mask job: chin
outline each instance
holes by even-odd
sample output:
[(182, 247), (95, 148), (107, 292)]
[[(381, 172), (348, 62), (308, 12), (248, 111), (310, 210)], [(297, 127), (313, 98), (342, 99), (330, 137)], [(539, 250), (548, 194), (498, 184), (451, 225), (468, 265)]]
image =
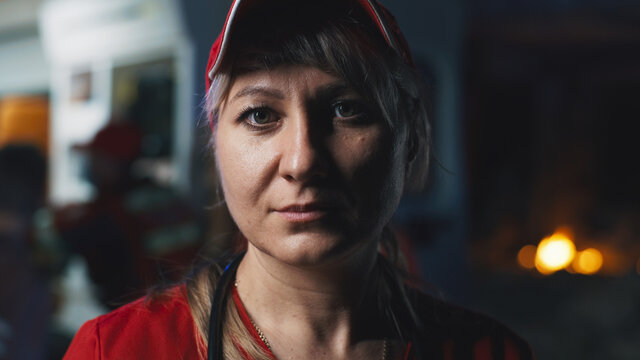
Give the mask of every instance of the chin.
[[(342, 263), (354, 261), (361, 261), (362, 256), (368, 256), (368, 250), (373, 240), (364, 240), (366, 239), (355, 240), (355, 237), (342, 234), (333, 234), (304, 233), (280, 237), (279, 241), (272, 241), (268, 242), (268, 246), (255, 246), (261, 251), (268, 254), (273, 258), (288, 265), (303, 268), (313, 268), (331, 266), (335, 266)], [(374, 247), (377, 252), (377, 242)], [(279, 246), (272, 246), (275, 244)]]

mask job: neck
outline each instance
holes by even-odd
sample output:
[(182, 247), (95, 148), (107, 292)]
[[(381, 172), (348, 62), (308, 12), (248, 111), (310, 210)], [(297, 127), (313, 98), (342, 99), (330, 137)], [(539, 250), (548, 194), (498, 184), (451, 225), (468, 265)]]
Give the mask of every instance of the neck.
[(377, 256), (377, 246), (374, 242), (371, 249), (367, 249), (359, 256), (343, 261), (334, 262), (330, 265), (314, 267), (298, 267), (283, 263), (249, 245), (248, 250), (240, 265), (236, 276), (239, 294), (251, 318), (260, 327), (274, 347), (275, 352), (285, 344), (300, 344), (302, 349), (332, 349), (333, 353), (346, 358), (350, 348), (364, 339), (376, 338), (376, 331), (371, 329), (380, 326), (380, 322), (370, 316), (379, 313), (370, 307), (375, 306), (377, 299), (364, 296), (372, 281), (372, 275)]

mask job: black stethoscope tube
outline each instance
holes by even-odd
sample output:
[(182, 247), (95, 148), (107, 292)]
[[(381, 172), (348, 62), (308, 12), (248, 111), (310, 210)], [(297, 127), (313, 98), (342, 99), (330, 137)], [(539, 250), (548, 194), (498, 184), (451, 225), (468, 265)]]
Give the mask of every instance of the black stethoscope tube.
[(221, 277), (216, 287), (212, 300), (212, 306), (209, 319), (208, 354), (208, 360), (223, 360), (222, 337), (223, 316), (227, 298), (226, 294), (230, 283), (235, 276), (236, 271), (239, 264), (245, 253), (242, 253), (235, 257), (227, 266), (223, 272)]
[[(222, 336), (222, 332), (224, 309), (226, 304), (227, 292), (230, 282), (234, 279), (239, 263), (244, 256), (244, 252), (235, 257), (227, 266), (223, 272), (215, 290), (212, 300), (212, 306), (209, 319), (209, 329), (207, 357), (208, 360), (223, 360)], [(417, 359), (423, 359), (424, 354), (421, 343), (413, 341), (414, 346), (413, 348)]]

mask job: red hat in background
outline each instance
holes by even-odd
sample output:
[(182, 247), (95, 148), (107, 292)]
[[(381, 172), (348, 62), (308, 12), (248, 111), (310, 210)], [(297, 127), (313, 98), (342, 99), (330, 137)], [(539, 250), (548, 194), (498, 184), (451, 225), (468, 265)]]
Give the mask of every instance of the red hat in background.
[(139, 157), (141, 148), (142, 134), (137, 127), (129, 123), (123, 122), (115, 123), (111, 122), (97, 132), (91, 141), (85, 144), (79, 144), (72, 147), (76, 150), (104, 155), (123, 162), (132, 161)]
[[(393, 15), (376, 0), (334, 0), (343, 3), (352, 2), (353, 4), (362, 8), (379, 30), (389, 46), (395, 50), (411, 68), (415, 66), (409, 47)], [(234, 28), (238, 22), (238, 18), (243, 16), (254, 9), (259, 6), (267, 6), (268, 2), (275, 3), (275, 0), (234, 0), (232, 4), (221, 32), (211, 48), (206, 71), (206, 89), (209, 90), (211, 82), (221, 63), (229, 46), (230, 39)], [(307, 16), (312, 16), (315, 14), (304, 11), (305, 3), (309, 0), (300, 0), (296, 1), (292, 1), (291, 4), (300, 5), (300, 9), (292, 10), (292, 16), (302, 17)]]

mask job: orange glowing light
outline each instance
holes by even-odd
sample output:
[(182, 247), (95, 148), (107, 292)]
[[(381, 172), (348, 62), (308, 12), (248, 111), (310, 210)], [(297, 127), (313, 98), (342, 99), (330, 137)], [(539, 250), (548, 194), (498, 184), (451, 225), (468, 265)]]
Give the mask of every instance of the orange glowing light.
[(543, 239), (538, 246), (535, 258), (535, 266), (538, 271), (543, 274), (549, 274), (567, 267), (574, 259), (576, 251), (573, 241), (566, 235), (560, 232), (557, 232), (549, 237)]
[(590, 275), (595, 273), (599, 271), (602, 267), (603, 263), (603, 257), (602, 253), (598, 250), (593, 248), (589, 248), (582, 251), (577, 254), (573, 263), (573, 269), (578, 273), (586, 275)]
[(0, 103), (0, 147), (10, 144), (30, 144), (38, 147), (43, 153), (47, 153), (49, 144), (49, 104), (48, 100), (36, 96), (32, 97), (28, 96), (13, 96), (11, 97), (5, 97)]
[(526, 245), (519, 251), (517, 257), (519, 264), (523, 267), (527, 269), (532, 269), (535, 267), (536, 247), (535, 245)]

